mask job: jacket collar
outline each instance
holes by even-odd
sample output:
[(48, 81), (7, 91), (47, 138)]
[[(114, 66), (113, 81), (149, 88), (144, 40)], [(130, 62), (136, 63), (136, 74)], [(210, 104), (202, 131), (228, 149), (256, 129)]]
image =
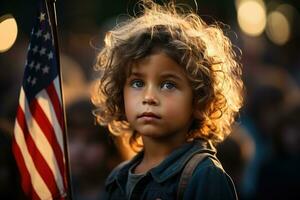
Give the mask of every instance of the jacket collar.
[(156, 182), (160, 183), (165, 181), (171, 177), (182, 171), (187, 162), (189, 161), (192, 156), (198, 153), (202, 152), (206, 152), (215, 155), (216, 151), (211, 142), (204, 140), (196, 140), (192, 142), (184, 145), (173, 152), (160, 164), (156, 167), (150, 170), (149, 172), (153, 177)]
[[(164, 161), (157, 166), (148, 171), (147, 174), (150, 174), (156, 182), (160, 183), (166, 181), (166, 180), (180, 172), (191, 157), (196, 153), (205, 152), (215, 156), (217, 150), (213, 146), (211, 142), (206, 140), (198, 139), (183, 145), (170, 154)], [(114, 170), (108, 178), (106, 182), (106, 187), (115, 181), (124, 192), (126, 187), (127, 178), (130, 167), (136, 164), (141, 161), (143, 156), (143, 152), (140, 152), (130, 161), (122, 164)]]

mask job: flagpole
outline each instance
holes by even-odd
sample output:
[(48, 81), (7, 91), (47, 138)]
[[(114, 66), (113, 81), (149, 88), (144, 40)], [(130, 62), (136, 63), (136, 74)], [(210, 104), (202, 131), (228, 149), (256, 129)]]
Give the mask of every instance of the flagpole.
[(49, 22), (53, 32), (52, 34), (54, 42), (54, 46), (57, 56), (54, 57), (56, 57), (57, 67), (59, 76), (60, 88), (62, 101), (62, 105), (64, 124), (63, 137), (64, 151), (66, 166), (66, 170), (67, 188), (67, 199), (72, 200), (73, 198), (72, 188), (71, 179), (71, 173), (69, 159), (68, 142), (67, 144), (68, 138), (67, 132), (66, 117), (65, 108), (63, 90), (62, 72), (60, 64), (59, 47), (58, 43), (57, 30), (57, 24), (56, 9), (55, 4), (56, 0), (45, 0), (46, 7), (49, 17)]

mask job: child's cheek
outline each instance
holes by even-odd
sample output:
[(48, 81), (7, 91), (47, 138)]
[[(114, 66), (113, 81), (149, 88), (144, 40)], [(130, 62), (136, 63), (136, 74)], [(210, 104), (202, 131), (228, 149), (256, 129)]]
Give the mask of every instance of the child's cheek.
[(166, 101), (165, 104), (165, 110), (166, 114), (173, 116), (177, 116), (175, 115), (180, 114), (180, 112), (181, 108), (179, 108), (183, 105), (178, 104), (178, 102), (175, 98), (174, 100), (170, 99)]

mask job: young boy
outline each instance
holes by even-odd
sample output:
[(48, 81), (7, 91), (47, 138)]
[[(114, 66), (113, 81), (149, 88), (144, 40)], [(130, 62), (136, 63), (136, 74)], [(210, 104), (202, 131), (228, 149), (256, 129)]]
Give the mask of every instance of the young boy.
[[(141, 4), (144, 10), (142, 14), (124, 23), (107, 33), (104, 47), (98, 57), (97, 66), (103, 75), (100, 80), (98, 93), (94, 95), (93, 101), (102, 110), (97, 116), (99, 122), (103, 125), (107, 125), (112, 133), (123, 137), (130, 136), (129, 142), (132, 148), (139, 149), (139, 153), (131, 160), (121, 164), (111, 173), (106, 182), (106, 199), (113, 199), (206, 199), (237, 199), (234, 186), (230, 178), (225, 172), (215, 156), (216, 151), (213, 145), (224, 140), (229, 133), (234, 117), (241, 107), (243, 85), (241, 79), (241, 70), (229, 40), (217, 26), (210, 26), (204, 23), (195, 13), (180, 13), (173, 3), (161, 6), (149, 0), (144, 0)], [(195, 155), (205, 155), (201, 162), (197, 160), (195, 170), (190, 170), (184, 185), (180, 184), (183, 172), (187, 168), (191, 168), (189, 162), (195, 160)]]

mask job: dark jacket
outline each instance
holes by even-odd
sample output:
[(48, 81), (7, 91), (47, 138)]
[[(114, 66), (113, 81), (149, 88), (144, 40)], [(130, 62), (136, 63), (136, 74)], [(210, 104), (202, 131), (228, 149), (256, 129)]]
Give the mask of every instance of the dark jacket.
[[(148, 171), (144, 177), (138, 182), (134, 188), (130, 200), (159, 200), (176, 200), (177, 189), (182, 170), (187, 162), (195, 153), (206, 152), (215, 157), (216, 151), (209, 141), (202, 140), (196, 140), (196, 141), (183, 145), (169, 155), (162, 163)], [(196, 168), (184, 192), (184, 199), (189, 200), (197, 199), (202, 200), (227, 200), (237, 199), (235, 188), (231, 179), (223, 169), (221, 165), (217, 160), (207, 156)], [(122, 163), (112, 171), (106, 181), (106, 199), (113, 200), (126, 200), (126, 185), (128, 174), (130, 167), (138, 162), (140, 162), (143, 156), (143, 151), (134, 157), (131, 161), (127, 161)]]

